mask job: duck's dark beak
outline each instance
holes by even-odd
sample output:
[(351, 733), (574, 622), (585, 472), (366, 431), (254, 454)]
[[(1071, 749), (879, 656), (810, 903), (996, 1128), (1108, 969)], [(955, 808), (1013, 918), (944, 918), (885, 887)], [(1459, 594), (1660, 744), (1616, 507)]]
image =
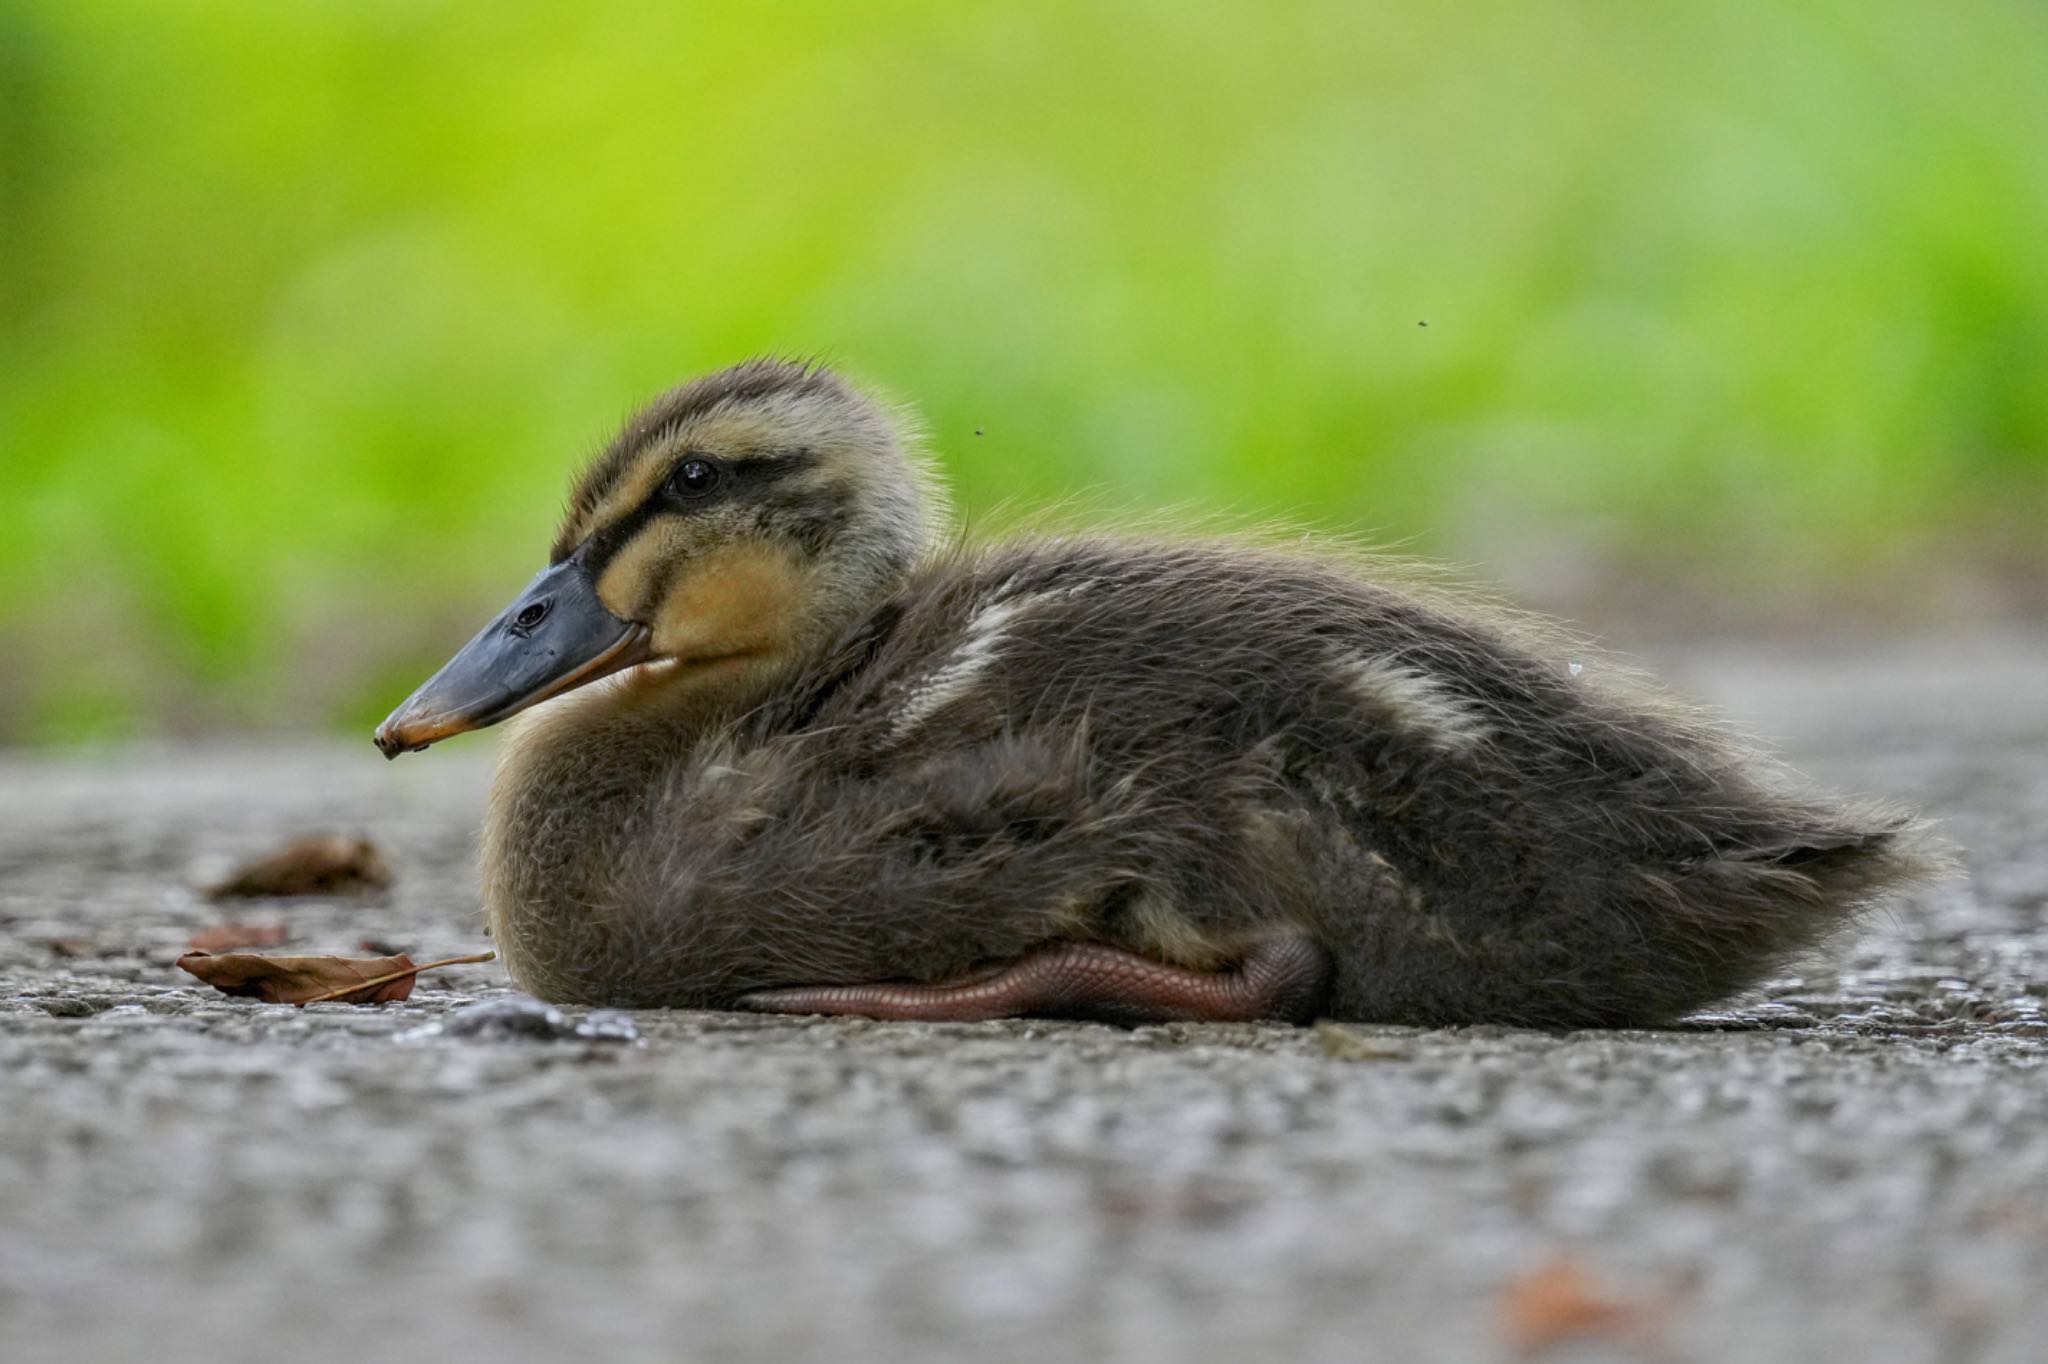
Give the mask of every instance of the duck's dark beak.
[(420, 749), (451, 735), (493, 725), (536, 703), (642, 661), (649, 657), (649, 632), (643, 626), (617, 618), (605, 608), (578, 554), (538, 574), (525, 591), (383, 722), (374, 740), (388, 758)]

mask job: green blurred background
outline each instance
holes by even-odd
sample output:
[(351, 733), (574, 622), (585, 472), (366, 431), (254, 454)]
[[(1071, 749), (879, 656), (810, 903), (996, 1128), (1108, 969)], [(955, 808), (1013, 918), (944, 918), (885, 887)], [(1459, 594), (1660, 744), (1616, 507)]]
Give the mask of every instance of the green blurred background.
[(2048, 469), (2048, 9), (2022, 0), (1522, 4), (870, 3), (511, 5), (393, 0), (3, 0), (0, 49), (0, 739), (367, 723), (397, 698), (537, 567), (569, 471), (639, 399), (682, 376), (762, 350), (822, 355), (919, 403), (969, 509), (1083, 500), (1291, 517), (1453, 557), (1540, 600), (1741, 601), (1761, 613), (1867, 611), (1906, 627), (1954, 611), (2038, 606)]

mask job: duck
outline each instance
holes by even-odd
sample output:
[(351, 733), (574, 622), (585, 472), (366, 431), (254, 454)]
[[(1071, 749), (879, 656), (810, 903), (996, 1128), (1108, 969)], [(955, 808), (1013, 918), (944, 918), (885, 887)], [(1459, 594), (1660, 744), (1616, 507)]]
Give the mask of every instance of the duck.
[(911, 412), (812, 362), (759, 357), (670, 389), (633, 416), (576, 477), (545, 569), (376, 730), (389, 758), (517, 717), (498, 753), (480, 841), (486, 927), (514, 983), (547, 1001), (953, 1022), (1036, 1016), (1118, 1023), (1343, 1021), (1568, 1028), (1665, 1026), (1761, 981), (1935, 870), (1924, 822), (1894, 806), (1822, 795), (1712, 719), (1531, 617), (1301, 536), (1034, 532), (980, 543), (953, 531), (943, 485)]

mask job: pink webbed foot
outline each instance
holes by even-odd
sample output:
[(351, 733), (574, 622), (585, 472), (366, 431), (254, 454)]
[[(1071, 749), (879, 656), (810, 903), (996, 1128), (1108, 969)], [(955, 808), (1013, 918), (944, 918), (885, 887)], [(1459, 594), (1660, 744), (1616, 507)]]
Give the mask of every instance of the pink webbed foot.
[(1309, 1021), (1322, 1003), (1330, 968), (1323, 950), (1307, 937), (1290, 937), (1263, 943), (1231, 970), (1208, 972), (1172, 967), (1101, 943), (1056, 944), (974, 976), (946, 984), (885, 983), (785, 988), (753, 992), (739, 999), (740, 1007), (763, 1012), (863, 1016), (880, 1020), (954, 1022), (1028, 1016), (1088, 1019), (1128, 1025), (1182, 1021)]

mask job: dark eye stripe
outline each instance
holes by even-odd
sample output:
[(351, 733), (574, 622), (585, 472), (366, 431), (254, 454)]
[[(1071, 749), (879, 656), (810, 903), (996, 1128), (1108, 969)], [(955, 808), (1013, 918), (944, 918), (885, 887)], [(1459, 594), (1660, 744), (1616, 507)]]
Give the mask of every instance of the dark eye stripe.
[[(672, 467), (668, 478), (664, 478), (645, 499), (617, 521), (592, 533), (578, 550), (593, 580), (599, 577), (619, 551), (653, 518), (662, 514), (688, 514), (667, 491), (676, 469)], [(816, 466), (818, 457), (809, 449), (797, 449), (770, 456), (751, 456), (722, 463), (720, 486), (702, 503), (706, 508), (769, 487)], [(694, 451), (674, 461), (676, 467), (689, 458), (712, 458)]]
[(592, 533), (575, 552), (583, 558), (588, 574), (593, 581), (600, 579), (611, 561), (624, 546), (632, 540), (645, 525), (664, 509), (662, 494), (658, 489), (656, 495), (644, 501), (619, 520)]
[(860, 411), (864, 406), (860, 396), (830, 370), (813, 362), (763, 358), (751, 360), (671, 389), (643, 407), (606, 446), (572, 485), (565, 525), (550, 550), (551, 562), (562, 562), (579, 546), (562, 538), (581, 527), (652, 450), (666, 447), (691, 421), (725, 407), (749, 407), (781, 396), (829, 411)]
[(807, 556), (816, 557), (844, 531), (850, 515), (847, 490), (836, 484), (822, 488), (800, 492), (775, 507), (774, 528), (791, 539)]
[(726, 466), (729, 472), (751, 486), (769, 486), (814, 468), (818, 460), (814, 453), (806, 449), (798, 449), (771, 456), (755, 456), (730, 461)]

